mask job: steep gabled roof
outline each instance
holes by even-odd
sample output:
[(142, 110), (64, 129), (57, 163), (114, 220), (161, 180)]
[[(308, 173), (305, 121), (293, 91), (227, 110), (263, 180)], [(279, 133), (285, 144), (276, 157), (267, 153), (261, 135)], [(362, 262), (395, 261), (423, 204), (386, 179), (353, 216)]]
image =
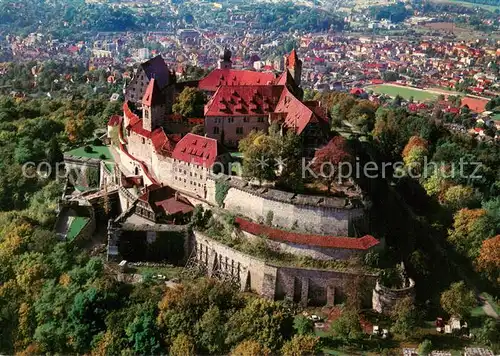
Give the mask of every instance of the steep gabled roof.
[(141, 66), (148, 79), (150, 80), (154, 78), (156, 80), (158, 88), (161, 90), (166, 86), (170, 84), (170, 73), (168, 67), (162, 57), (159, 55), (141, 64)]
[(293, 49), (288, 56), (286, 60), (286, 67), (288, 68), (292, 68), (301, 63), (300, 59), (298, 57), (295, 49)]
[(155, 89), (155, 80), (154, 78), (150, 79), (150, 80), (147, 88), (142, 99), (142, 104), (147, 106), (151, 107), (153, 103), (153, 97)]
[(199, 81), (198, 86), (199, 90), (211, 91), (215, 91), (222, 85), (234, 86), (239, 85), (266, 85), (275, 80), (275, 74), (268, 72), (258, 72), (246, 70), (222, 69), (215, 69), (204, 78)]
[(286, 88), (283, 91), (277, 106), (274, 111), (276, 113), (280, 113), (280, 118), (283, 122), (284, 126), (295, 131), (299, 136), (309, 123), (319, 123), (320, 125), (324, 125), (325, 118), (316, 114), (314, 108), (312, 109), (298, 99)]
[(209, 102), (205, 107), (205, 116), (260, 116), (267, 115), (274, 110), (283, 90), (284, 86), (276, 85), (267, 85), (265, 86), (259, 85), (245, 86), (221, 86), (216, 92)]
[(190, 163), (207, 168), (211, 168), (214, 164), (218, 156), (227, 152), (223, 146), (214, 139), (189, 133), (180, 140), (175, 147), (172, 154), (172, 158), (189, 163)]

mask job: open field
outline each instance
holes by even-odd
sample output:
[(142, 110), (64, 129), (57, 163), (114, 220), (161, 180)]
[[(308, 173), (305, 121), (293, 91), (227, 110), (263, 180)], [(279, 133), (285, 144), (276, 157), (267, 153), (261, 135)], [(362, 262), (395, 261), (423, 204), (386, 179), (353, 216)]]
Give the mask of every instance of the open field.
[(465, 1), (457, 0), (438, 0), (435, 2), (450, 3), (460, 5), (466, 7), (477, 7), (493, 12), (497, 9), (500, 9), (500, 5), (496, 6), (494, 5), (490, 5), (474, 3)]
[(398, 94), (402, 97), (407, 100), (413, 96), (414, 100), (419, 101), (433, 100), (437, 98), (438, 94), (419, 89), (393, 85), (387, 84), (380, 85), (369, 86), (365, 89), (372, 89), (375, 93), (384, 94), (394, 97), (398, 95)]

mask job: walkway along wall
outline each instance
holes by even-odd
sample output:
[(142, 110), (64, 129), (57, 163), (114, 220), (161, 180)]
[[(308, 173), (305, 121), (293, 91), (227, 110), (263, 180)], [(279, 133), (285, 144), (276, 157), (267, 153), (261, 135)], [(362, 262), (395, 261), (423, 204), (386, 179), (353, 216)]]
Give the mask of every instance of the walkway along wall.
[[(364, 273), (346, 272), (306, 268), (277, 266), (231, 248), (212, 239), (200, 232), (194, 231), (190, 241), (191, 253), (199, 263), (205, 266), (209, 275), (223, 274), (234, 277), (242, 291), (250, 291), (270, 299), (280, 299), (289, 298), (304, 305), (332, 305), (339, 302), (339, 298), (344, 298), (345, 285), (352, 282), (355, 277), (364, 277), (363, 289), (367, 292), (371, 292), (378, 276)], [(371, 307), (370, 297), (363, 301), (365, 305)]]
[[(292, 229), (309, 233), (326, 234), (337, 236), (358, 236), (366, 234), (367, 212), (361, 200), (355, 199), (301, 195), (268, 188), (261, 188), (253, 186), (242, 180), (234, 177), (226, 177), (222, 181), (230, 187), (223, 202), (223, 208), (233, 213), (247, 216), (255, 221), (262, 222), (272, 215), (271, 225), (287, 229)], [(207, 200), (217, 206), (216, 195), (216, 180), (213, 176), (207, 180)]]

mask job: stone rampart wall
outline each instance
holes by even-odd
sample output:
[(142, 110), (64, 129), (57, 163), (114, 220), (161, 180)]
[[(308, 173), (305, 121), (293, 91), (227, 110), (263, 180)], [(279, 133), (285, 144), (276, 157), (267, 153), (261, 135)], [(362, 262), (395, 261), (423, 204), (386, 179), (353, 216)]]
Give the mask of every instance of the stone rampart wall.
[[(286, 229), (293, 229), (307, 233), (324, 234), (338, 236), (353, 236), (363, 234), (363, 228), (356, 229), (354, 225), (362, 227), (366, 218), (366, 213), (364, 207), (341, 207), (337, 208), (318, 205), (318, 206), (288, 203), (260, 196), (256, 189), (254, 194), (246, 189), (244, 190), (231, 186), (224, 201), (224, 209), (236, 214), (240, 214), (248, 217), (256, 221), (265, 222), (270, 214), (273, 214), (271, 225)], [(215, 180), (208, 179), (207, 184), (207, 200), (216, 206), (215, 195)]]
[[(286, 267), (272, 264), (233, 249), (199, 232), (194, 231), (190, 247), (195, 249), (195, 254), (197, 261), (206, 267), (209, 275), (218, 275), (222, 274), (235, 277), (240, 286), (241, 290), (250, 290), (264, 297), (272, 299), (279, 299), (290, 298), (305, 305), (332, 305), (336, 302), (342, 302), (346, 283), (351, 283), (355, 277), (364, 277), (363, 288), (370, 293), (375, 284), (376, 276), (371, 275), (329, 270), (323, 270), (310, 268)], [(369, 295), (365, 303), (369, 303)]]

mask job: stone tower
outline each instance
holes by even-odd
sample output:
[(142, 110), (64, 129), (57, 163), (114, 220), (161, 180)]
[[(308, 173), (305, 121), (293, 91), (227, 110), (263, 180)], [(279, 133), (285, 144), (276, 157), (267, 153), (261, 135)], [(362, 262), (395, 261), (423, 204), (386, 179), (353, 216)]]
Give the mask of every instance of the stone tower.
[(289, 55), (285, 57), (285, 68), (288, 69), (297, 85), (298, 86), (302, 85), (301, 84), (302, 66), (302, 62), (298, 57), (296, 52), (294, 48)]
[(165, 105), (162, 99), (161, 94), (155, 83), (155, 79), (153, 77), (149, 82), (144, 95), (141, 102), (142, 104), (142, 113), (143, 129), (152, 132), (155, 128), (159, 127), (162, 119), (164, 115)]
[(220, 57), (220, 60), (218, 64), (218, 68), (221, 69), (231, 69), (232, 67), (231, 55), (232, 55), (231, 51), (226, 47)]

